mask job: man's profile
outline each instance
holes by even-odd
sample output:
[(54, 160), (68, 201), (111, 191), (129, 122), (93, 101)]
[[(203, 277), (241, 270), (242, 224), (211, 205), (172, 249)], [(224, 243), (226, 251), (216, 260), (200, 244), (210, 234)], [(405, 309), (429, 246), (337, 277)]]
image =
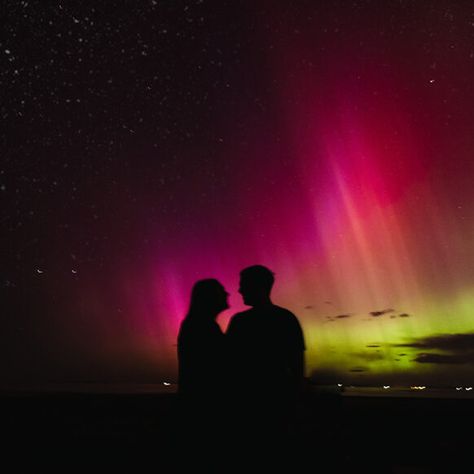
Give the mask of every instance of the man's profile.
[(231, 376), (236, 404), (241, 407), (242, 418), (258, 423), (270, 429), (281, 427), (287, 420), (286, 416), (291, 410), (302, 387), (304, 376), (304, 356), (305, 346), (302, 328), (296, 316), (288, 310), (274, 304), (271, 299), (271, 293), (275, 279), (272, 271), (260, 264), (244, 268), (240, 273), (240, 284), (239, 291), (246, 305), (251, 306), (248, 310), (235, 314), (230, 321), (226, 334), (231, 359)]

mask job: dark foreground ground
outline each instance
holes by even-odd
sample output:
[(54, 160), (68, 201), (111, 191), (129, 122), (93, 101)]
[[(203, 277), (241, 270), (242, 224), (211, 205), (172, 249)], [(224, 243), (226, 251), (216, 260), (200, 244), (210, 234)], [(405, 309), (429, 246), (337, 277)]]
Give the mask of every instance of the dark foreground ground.
[(254, 469), (251, 454), (246, 458), (245, 433), (226, 439), (226, 432), (209, 431), (209, 426), (199, 427), (198, 434), (201, 452), (213, 460), (214, 469), (199, 464), (198, 454), (189, 449), (179, 421), (181, 405), (176, 394), (49, 393), (33, 394), (10, 393), (0, 396), (2, 462), (14, 462), (10, 472), (15, 472), (26, 465), (35, 469), (54, 467), (64, 472), (100, 468), (114, 469), (126, 467), (129, 472), (144, 472), (150, 470), (166, 473), (181, 472), (315, 472), (434, 473), (449, 473), (461, 469), (471, 471), (474, 458), (473, 438), (474, 422), (474, 400), (400, 397), (352, 397), (334, 393), (314, 393), (306, 395), (294, 431), (277, 446), (268, 450), (266, 456), (283, 452), (287, 462), (265, 468), (265, 462)]

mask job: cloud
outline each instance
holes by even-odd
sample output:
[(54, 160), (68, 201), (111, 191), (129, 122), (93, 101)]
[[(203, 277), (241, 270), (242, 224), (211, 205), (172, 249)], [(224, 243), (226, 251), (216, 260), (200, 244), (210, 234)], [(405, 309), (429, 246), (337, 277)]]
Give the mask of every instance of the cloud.
[(414, 361), (421, 363), (444, 364), (465, 364), (474, 362), (474, 352), (463, 354), (452, 354), (426, 353), (422, 353), (418, 354)]
[(328, 316), (325, 318), (329, 321), (327, 322), (333, 322), (337, 320), (338, 319), (344, 319), (349, 318), (353, 315), (349, 314), (339, 314), (341, 315), (332, 316)]
[(470, 351), (474, 351), (474, 333), (459, 333), (457, 334), (441, 334), (418, 339), (408, 343), (396, 344), (397, 347), (407, 347), (429, 349), (449, 351), (456, 353)]
[(348, 370), (351, 372), (358, 372), (356, 373), (363, 372), (367, 372), (369, 369), (365, 367), (364, 367), (356, 366), (358, 367), (354, 367)]
[[(414, 361), (419, 363), (442, 364), (456, 364), (460, 365), (474, 362), (474, 333), (460, 333), (456, 334), (440, 334), (417, 339), (407, 343), (393, 345), (396, 347), (407, 347), (424, 351), (416, 355)], [(435, 352), (426, 352), (428, 351), (437, 351)]]
[(394, 312), (395, 310), (391, 308), (388, 308), (388, 309), (373, 311), (372, 310), (369, 314), (374, 317), (378, 317), (388, 313)]

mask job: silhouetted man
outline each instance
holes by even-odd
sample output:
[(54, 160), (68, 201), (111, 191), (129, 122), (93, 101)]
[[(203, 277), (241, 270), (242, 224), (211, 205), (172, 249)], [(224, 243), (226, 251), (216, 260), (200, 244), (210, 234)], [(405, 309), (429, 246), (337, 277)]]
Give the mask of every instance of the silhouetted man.
[(273, 304), (270, 296), (274, 281), (274, 274), (267, 267), (256, 265), (241, 270), (239, 291), (245, 304), (253, 308), (233, 316), (229, 324), (226, 334), (230, 356), (231, 380), (235, 428), (242, 436), (251, 437), (257, 443), (271, 439), (277, 440), (287, 433), (289, 418), (292, 414), (304, 380), (304, 353), (305, 347), (302, 329), (296, 316), (288, 310)]

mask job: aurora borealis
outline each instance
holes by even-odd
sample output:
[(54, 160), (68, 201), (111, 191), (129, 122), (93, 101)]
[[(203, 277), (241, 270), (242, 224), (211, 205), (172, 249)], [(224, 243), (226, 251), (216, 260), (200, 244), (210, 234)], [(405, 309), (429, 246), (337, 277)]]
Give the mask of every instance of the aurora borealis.
[(273, 301), (292, 310), (303, 324), (307, 347), (307, 374), (317, 382), (427, 384), (452, 385), (474, 382), (474, 185), (474, 133), (474, 7), (468, 2), (365, 1), (205, 2), (122, 2), (120, 6), (99, 2), (55, 2), (51, 7), (12, 1), (5, 14), (7, 35), (1, 40), (2, 121), (0, 183), (3, 261), (1, 292), (6, 320), (2, 339), (5, 353), (0, 365), (4, 380), (161, 382), (176, 379), (176, 337), (179, 324), (186, 311), (192, 285), (197, 279), (215, 277), (229, 290), (231, 308), (219, 317), (224, 330), (230, 316), (243, 308), (237, 291), (239, 270), (250, 264), (265, 264), (277, 274)]

